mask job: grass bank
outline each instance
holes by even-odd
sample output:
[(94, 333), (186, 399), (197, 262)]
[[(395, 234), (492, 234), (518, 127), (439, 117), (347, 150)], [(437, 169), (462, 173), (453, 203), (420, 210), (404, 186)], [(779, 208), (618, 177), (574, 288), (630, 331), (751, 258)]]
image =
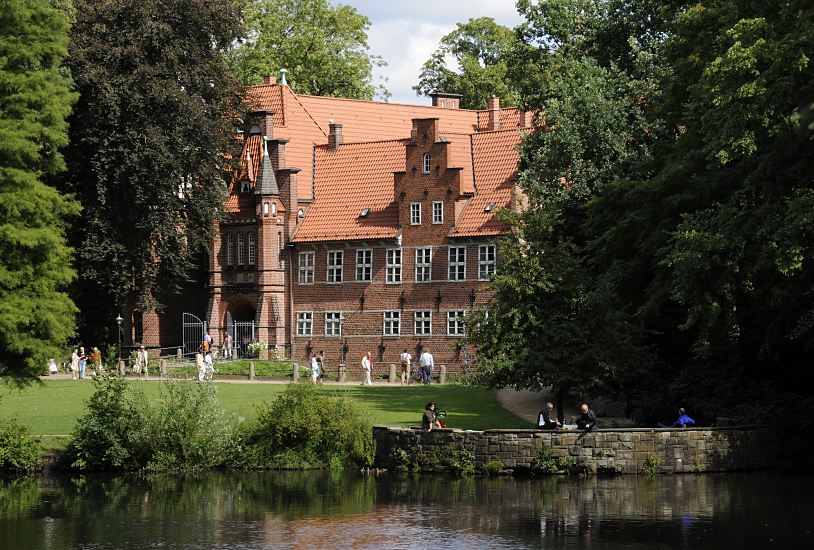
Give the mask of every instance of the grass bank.
[[(423, 408), (428, 401), (434, 401), (448, 413), (446, 421), (450, 427), (478, 430), (494, 428), (526, 428), (532, 425), (503, 408), (497, 402), (493, 391), (469, 387), (451, 385), (409, 386), (379, 386), (367, 387), (328, 385), (319, 387), (320, 392), (353, 400), (369, 413), (374, 424), (407, 426), (420, 424)], [(92, 393), (95, 385), (90, 381), (48, 380), (21, 390), (13, 389), (0, 384), (0, 418), (16, 418), (19, 423), (29, 426), (33, 434), (42, 438), (44, 447), (58, 447), (62, 436), (69, 434), (85, 411), (85, 403)], [(228, 412), (233, 412), (247, 419), (256, 418), (258, 404), (272, 400), (285, 389), (285, 384), (215, 383), (220, 404)], [(158, 397), (158, 383), (131, 381), (142, 386), (148, 397)]]

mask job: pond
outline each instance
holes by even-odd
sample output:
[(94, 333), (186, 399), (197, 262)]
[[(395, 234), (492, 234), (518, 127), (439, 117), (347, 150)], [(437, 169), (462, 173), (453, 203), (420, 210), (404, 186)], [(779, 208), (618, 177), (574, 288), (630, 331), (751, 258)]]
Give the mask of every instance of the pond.
[(267, 472), (259, 473), (212, 473), (199, 476), (117, 477), (47, 477), (0, 480), (0, 549), (134, 548), (408, 548), (547, 548), (634, 549), (674, 548), (700, 549), (813, 547), (814, 478), (770, 473), (681, 475), (645, 479), (635, 476), (614, 477), (482, 478), (460, 479), (432, 476), (364, 475), (359, 473)]

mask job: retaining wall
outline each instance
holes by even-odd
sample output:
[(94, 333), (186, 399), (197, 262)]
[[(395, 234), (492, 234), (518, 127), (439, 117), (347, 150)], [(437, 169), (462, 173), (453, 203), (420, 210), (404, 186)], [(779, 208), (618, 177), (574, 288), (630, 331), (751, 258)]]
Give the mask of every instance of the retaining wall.
[(419, 429), (375, 426), (374, 433), (377, 445), (375, 466), (381, 468), (392, 468), (400, 465), (393, 451), (403, 449), (412, 460), (443, 465), (445, 460), (463, 450), (471, 452), (478, 468), (490, 460), (499, 459), (507, 468), (519, 471), (530, 470), (540, 449), (546, 444), (560, 458), (573, 457), (582, 471), (593, 472), (639, 473), (649, 454), (654, 454), (661, 460), (660, 473), (702, 472), (772, 468), (776, 465), (779, 452), (774, 431), (767, 426), (746, 426), (719, 428), (679, 429), (601, 429), (588, 432), (524, 430), (504, 430), (474, 431), (451, 429), (436, 429), (431, 432)]

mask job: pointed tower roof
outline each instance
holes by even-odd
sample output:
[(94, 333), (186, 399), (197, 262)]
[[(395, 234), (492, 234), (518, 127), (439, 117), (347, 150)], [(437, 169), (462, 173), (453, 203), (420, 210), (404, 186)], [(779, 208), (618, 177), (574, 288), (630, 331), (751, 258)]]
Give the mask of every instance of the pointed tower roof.
[(256, 187), (255, 193), (259, 195), (279, 195), (279, 191), (273, 167), (270, 160), (268, 152), (268, 141), (264, 139), (263, 150), (263, 157), (260, 177)]

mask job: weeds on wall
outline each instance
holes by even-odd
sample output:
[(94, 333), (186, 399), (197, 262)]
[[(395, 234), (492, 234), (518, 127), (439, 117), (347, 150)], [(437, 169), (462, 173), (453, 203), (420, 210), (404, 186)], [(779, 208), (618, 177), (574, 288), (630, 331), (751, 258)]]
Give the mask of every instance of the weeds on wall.
[(652, 477), (656, 476), (659, 472), (661, 468), (662, 464), (662, 460), (660, 456), (655, 453), (651, 452), (647, 454), (647, 455), (643, 463), (641, 471), (641, 475), (645, 477)]
[(561, 458), (557, 456), (553, 449), (543, 444), (541, 448), (538, 452), (532, 466), (532, 470), (547, 474), (570, 473), (576, 470), (577, 463), (575, 458), (571, 457), (567, 457)]

